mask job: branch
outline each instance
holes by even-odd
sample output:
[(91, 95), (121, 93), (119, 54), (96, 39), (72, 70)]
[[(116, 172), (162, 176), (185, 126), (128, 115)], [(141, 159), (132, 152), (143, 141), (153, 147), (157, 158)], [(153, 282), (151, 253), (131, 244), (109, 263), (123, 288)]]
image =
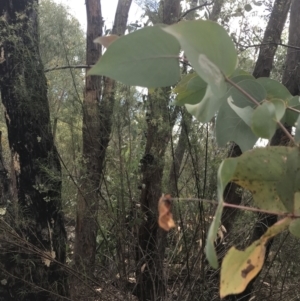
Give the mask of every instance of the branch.
[[(250, 100), (253, 103), (258, 106), (261, 105), (259, 102), (248, 93), (242, 89), (242, 88), (227, 77), (225, 75), (225, 81), (226, 81), (234, 87)], [(294, 138), (280, 121), (276, 121), (277, 124), (282, 130), (289, 139), (291, 141), (294, 143), (296, 143), (295, 142)]]
[(95, 65), (68, 65), (64, 66), (58, 66), (51, 68), (46, 69), (44, 70), (45, 74), (47, 72), (59, 70), (70, 69), (86, 69), (91, 68)]
[(202, 8), (202, 7), (211, 5), (215, 2), (213, 1), (208, 3), (207, 1), (201, 5), (194, 7), (190, 9), (189, 9), (182, 14), (178, 20), (178, 22), (182, 20), (187, 14), (195, 10)]
[[(300, 218), (300, 215), (292, 213), (284, 212), (278, 212), (260, 209), (259, 208), (251, 207), (240, 205), (232, 204), (224, 202), (223, 203), (224, 207), (228, 207), (242, 210), (256, 212), (264, 213), (274, 215), (286, 217), (295, 218)], [(204, 199), (194, 198), (171, 198), (172, 201), (193, 201), (204, 202), (216, 205), (220, 204), (219, 203), (218, 201)]]
[(270, 42), (270, 43), (253, 44), (251, 45), (245, 45), (238, 43), (237, 44), (237, 45), (246, 49), (249, 48), (254, 47), (258, 47), (272, 45), (282, 46), (288, 48), (299, 50), (300, 50), (300, 47), (289, 45), (281, 43)]

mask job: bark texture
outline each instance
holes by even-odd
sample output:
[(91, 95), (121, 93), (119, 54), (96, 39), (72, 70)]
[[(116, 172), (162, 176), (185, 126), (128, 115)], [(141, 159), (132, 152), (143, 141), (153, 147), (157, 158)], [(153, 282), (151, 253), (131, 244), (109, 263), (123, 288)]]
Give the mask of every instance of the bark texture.
[(221, 10), (224, 4), (224, 0), (215, 0), (214, 3), (212, 11), (210, 15), (210, 18), (209, 19), (213, 21), (217, 22), (219, 17), (220, 17)]
[(2, 102), (5, 108), (5, 115), (8, 132), (9, 145), (12, 157), (12, 169), (11, 173), (14, 191), (13, 202), (6, 217), (11, 228), (4, 230), (2, 219), (0, 226), (0, 235), (1, 241), (8, 249), (1, 254), (1, 262), (0, 269), (1, 279), (6, 279), (8, 283), (0, 288), (0, 300), (12, 300), (41, 301), (59, 300), (61, 296), (68, 296), (68, 288), (66, 276), (59, 264), (49, 261), (47, 266), (42, 256), (44, 253), (55, 255), (55, 259), (61, 263), (65, 262), (66, 235), (63, 222), (63, 215), (61, 209), (61, 169), (58, 154), (53, 142), (48, 105), (46, 80), (39, 53), (37, 19), (36, 9), (38, 4), (36, 0), (23, 0), (17, 1), (1, 0), (0, 5), (0, 29), (1, 43), (0, 86)]
[[(114, 101), (115, 85), (115, 81), (111, 79), (94, 76), (89, 76), (86, 80), (85, 96), (83, 107), (83, 162), (84, 167), (83, 174), (84, 178), (79, 193), (77, 208), (76, 237), (75, 244), (75, 256), (76, 264), (81, 266), (89, 274), (93, 273), (96, 251), (96, 243), (97, 231), (99, 226), (97, 220), (99, 196), (99, 188), (101, 176), (104, 166), (106, 151), (109, 141), (111, 132)], [(100, 0), (87, 0), (86, 4), (88, 25), (87, 30), (87, 64), (91, 65), (96, 63), (101, 55), (101, 45), (93, 43), (94, 39), (102, 35), (102, 30), (103, 22), (101, 10)], [(112, 33), (120, 35), (125, 33), (128, 15), (132, 0), (119, 0), (116, 12)]]
[[(141, 211), (143, 222), (139, 229), (137, 250), (136, 254), (137, 266), (136, 274), (137, 280), (137, 289), (136, 293), (140, 301), (153, 300), (163, 300), (166, 292), (165, 283), (165, 278), (163, 272), (163, 264), (165, 241), (163, 241), (165, 237), (163, 230), (158, 228), (157, 219), (157, 209), (158, 201), (162, 193), (162, 181), (164, 166), (164, 157), (166, 149), (171, 137), (171, 132), (177, 115), (179, 111), (177, 107), (171, 114), (169, 109), (170, 95), (171, 88), (164, 88), (162, 89), (156, 89), (154, 93), (149, 93), (147, 103), (148, 107), (147, 118), (147, 139), (144, 156), (141, 161), (142, 165), (142, 191), (140, 199)], [(179, 0), (166, 0), (160, 2), (159, 15), (164, 17), (161, 21), (165, 24), (171, 24), (179, 19), (181, 9)]]
[[(82, 172), (83, 180), (78, 194), (77, 207), (75, 246), (75, 264), (80, 269), (85, 269), (88, 274), (92, 272), (95, 261), (97, 226), (98, 192), (102, 166), (99, 158), (102, 152), (101, 139), (101, 133), (99, 105), (101, 94), (101, 78), (96, 76), (86, 76), (85, 92), (83, 106), (83, 126), (82, 130), (83, 144), (83, 162), (84, 168)], [(102, 36), (102, 31), (103, 23), (100, 0), (86, 0), (87, 26), (86, 59), (86, 65), (92, 65), (96, 63), (101, 55), (102, 50), (101, 45), (93, 42), (97, 37)]]
[(253, 77), (269, 77), (273, 66), (274, 57), (279, 43), (281, 42), (281, 36), (291, 4), (291, 0), (276, 0), (274, 3), (272, 12), (264, 34), (264, 36), (257, 61), (253, 73)]

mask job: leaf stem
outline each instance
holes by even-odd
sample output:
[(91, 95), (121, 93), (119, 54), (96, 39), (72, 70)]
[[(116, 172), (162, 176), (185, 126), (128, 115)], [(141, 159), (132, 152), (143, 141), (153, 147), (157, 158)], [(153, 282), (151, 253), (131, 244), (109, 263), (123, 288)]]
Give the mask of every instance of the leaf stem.
[[(228, 78), (229, 77), (224, 76), (226, 82), (227, 82), (234, 87), (239, 91), (251, 101), (256, 105), (258, 106), (262, 105), (259, 102), (248, 93), (244, 90), (238, 85)], [(280, 121), (275, 121), (289, 139), (290, 140), (294, 143), (295, 143), (294, 138)]]
[(300, 110), (298, 110), (292, 107), (287, 107), (288, 110), (295, 112), (300, 114)]
[(227, 82), (234, 87), (250, 100), (256, 105), (259, 106), (260, 104), (259, 102), (248, 93), (244, 90), (238, 85), (228, 78), (229, 77), (224, 76), (226, 82)]
[[(258, 208), (250, 207), (241, 205), (237, 205), (224, 202), (223, 203), (224, 207), (228, 207), (247, 211), (264, 213), (274, 215), (286, 217), (295, 218), (300, 218), (300, 215), (295, 215), (294, 213), (282, 212), (278, 212), (260, 209)], [(196, 201), (208, 203), (216, 205), (220, 204), (219, 203), (218, 201), (204, 199), (196, 198), (171, 198), (172, 201)]]

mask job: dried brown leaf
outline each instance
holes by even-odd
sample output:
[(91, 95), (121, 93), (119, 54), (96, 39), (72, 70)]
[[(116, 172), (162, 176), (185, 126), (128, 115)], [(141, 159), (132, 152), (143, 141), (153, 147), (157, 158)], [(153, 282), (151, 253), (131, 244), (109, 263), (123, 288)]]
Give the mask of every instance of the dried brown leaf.
[(173, 219), (173, 216), (171, 212), (172, 203), (171, 199), (171, 195), (164, 195), (159, 199), (158, 206), (159, 217), (158, 222), (159, 226), (166, 231), (168, 231), (173, 228), (175, 227), (175, 223)]

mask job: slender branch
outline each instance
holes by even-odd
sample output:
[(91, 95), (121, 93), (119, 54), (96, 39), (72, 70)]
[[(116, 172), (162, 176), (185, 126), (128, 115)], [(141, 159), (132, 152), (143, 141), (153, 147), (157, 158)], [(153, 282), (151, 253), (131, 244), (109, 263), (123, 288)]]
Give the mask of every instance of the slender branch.
[(300, 110), (298, 110), (292, 107), (287, 107), (287, 110), (289, 110), (297, 113), (300, 114)]
[(182, 14), (178, 20), (178, 22), (182, 20), (187, 14), (195, 10), (199, 9), (203, 7), (212, 5), (215, 2), (213, 1), (209, 2), (209, 4), (206, 0), (206, 2), (198, 6), (194, 7), (190, 9), (189, 9)]
[(277, 121), (277, 122), (278, 125), (281, 129), (286, 135), (289, 139), (290, 140), (295, 144), (296, 144), (294, 138), (291, 134), (281, 122)]
[(272, 45), (281, 46), (288, 48), (299, 50), (300, 50), (300, 47), (295, 46), (282, 43), (279, 43), (271, 42), (269, 43), (254, 44), (250, 45), (245, 45), (238, 43), (237, 44), (237, 45), (246, 49), (248, 48), (257, 47)]
[(68, 65), (64, 66), (56, 66), (52, 68), (45, 69), (44, 71), (45, 73), (48, 72), (57, 70), (72, 69), (86, 69), (91, 68), (95, 65)]
[(228, 78), (229, 77), (224, 76), (226, 82), (227, 82), (234, 87), (250, 100), (256, 105), (259, 106), (260, 104), (259, 102), (248, 93), (244, 90), (238, 85)]
[[(282, 212), (278, 212), (260, 209), (258, 208), (245, 206), (241, 205), (237, 205), (224, 202), (223, 203), (224, 207), (228, 207), (247, 211), (264, 213), (274, 215), (286, 217), (295, 218), (300, 218), (300, 215), (296, 215), (293, 213)], [(217, 201), (204, 199), (194, 198), (171, 198), (172, 201), (193, 201), (204, 202), (217, 205), (220, 203)]]

